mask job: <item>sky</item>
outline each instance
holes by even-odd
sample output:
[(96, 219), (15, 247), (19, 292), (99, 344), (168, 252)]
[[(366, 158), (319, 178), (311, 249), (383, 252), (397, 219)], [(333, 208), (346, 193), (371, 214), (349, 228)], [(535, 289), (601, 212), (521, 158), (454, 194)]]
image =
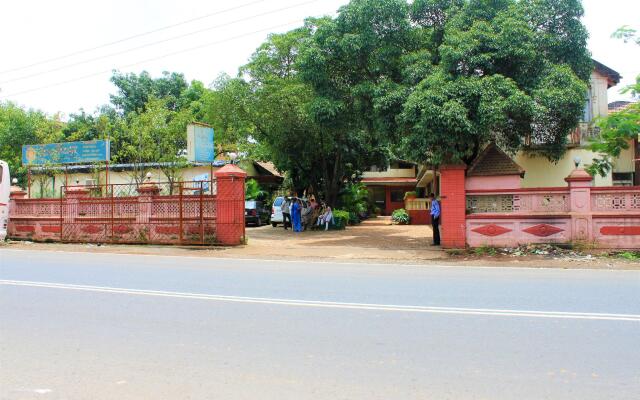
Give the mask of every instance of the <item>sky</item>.
[[(63, 119), (82, 108), (89, 113), (109, 101), (109, 94), (115, 92), (115, 87), (108, 81), (112, 70), (138, 73), (145, 70), (158, 77), (164, 71), (183, 72), (188, 80), (199, 80), (209, 86), (222, 72), (234, 76), (269, 33), (287, 31), (300, 25), (306, 16), (335, 15), (336, 10), (349, 0), (241, 0), (237, 1), (195, 0), (114, 0), (106, 1), (84, 0), (27, 0), (15, 1), (3, 0), (0, 16), (0, 101), (12, 101), (23, 106), (42, 110), (50, 114), (61, 113)], [(594, 58), (619, 72), (624, 78), (620, 85), (608, 91), (609, 101), (629, 98), (619, 93), (621, 86), (632, 83), (640, 71), (640, 48), (609, 37), (620, 26), (637, 24), (640, 13), (640, 0), (583, 0), (585, 15), (583, 22), (590, 33), (589, 48)]]

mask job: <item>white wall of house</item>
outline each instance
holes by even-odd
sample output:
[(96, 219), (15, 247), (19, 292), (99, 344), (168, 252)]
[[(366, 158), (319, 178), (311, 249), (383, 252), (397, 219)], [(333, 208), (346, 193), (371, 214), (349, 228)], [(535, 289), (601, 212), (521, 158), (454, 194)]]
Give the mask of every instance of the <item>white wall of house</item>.
[[(589, 165), (594, 158), (599, 158), (597, 154), (585, 148), (588, 143), (584, 142), (579, 147), (569, 148), (562, 158), (556, 164), (543, 157), (533, 156), (522, 153), (518, 153), (514, 159), (526, 172), (522, 183), (524, 187), (551, 187), (566, 186), (564, 179), (575, 168), (574, 161), (576, 157), (580, 158), (582, 166)], [(595, 118), (608, 116), (608, 99), (607, 95), (608, 81), (606, 76), (595, 71), (591, 74), (589, 92), (589, 101), (585, 108), (584, 122), (592, 123)], [(619, 158), (615, 160), (614, 172), (634, 172), (635, 168), (634, 161), (634, 152), (632, 146), (627, 150), (623, 151)], [(610, 186), (614, 184), (611, 171), (606, 177), (596, 176), (594, 180), (594, 186)]]
[(416, 176), (415, 168), (390, 168), (385, 171), (375, 172), (369, 171), (363, 172), (363, 178), (412, 178)]
[[(54, 177), (47, 177), (46, 180), (42, 179), (36, 174), (32, 174), (31, 191), (31, 197), (55, 197), (60, 195), (60, 188), (65, 185), (65, 180), (69, 186), (76, 185), (76, 180), (81, 185), (85, 185), (88, 180), (98, 179), (98, 184), (106, 184), (106, 175), (104, 170), (98, 174), (84, 173), (75, 173), (71, 172), (67, 174), (66, 179), (64, 172), (56, 173)], [(208, 166), (195, 166), (186, 168), (182, 171), (180, 180), (185, 181), (193, 181), (196, 176), (204, 174), (209, 174), (212, 169)], [(129, 184), (135, 182), (130, 171), (115, 171), (111, 170), (109, 173), (109, 184)], [(159, 169), (151, 169), (148, 171), (152, 174), (151, 180), (157, 182), (167, 182), (166, 175)], [(43, 191), (41, 194), (41, 181), (44, 181)], [(214, 167), (214, 172), (220, 168)]]

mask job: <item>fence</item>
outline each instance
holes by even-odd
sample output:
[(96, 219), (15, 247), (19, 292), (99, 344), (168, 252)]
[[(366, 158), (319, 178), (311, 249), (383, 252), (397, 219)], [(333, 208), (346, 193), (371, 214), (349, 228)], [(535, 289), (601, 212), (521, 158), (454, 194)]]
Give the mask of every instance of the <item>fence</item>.
[(512, 246), (531, 243), (557, 243), (584, 242), (595, 247), (618, 248), (640, 248), (640, 187), (590, 187), (590, 183), (576, 184), (570, 180), (568, 188), (515, 189), (510, 191), (471, 191), (467, 193), (466, 241), (470, 245)]
[(103, 243), (205, 244), (240, 244), (244, 235), (244, 183), (245, 173), (234, 165), (218, 170), (214, 181), (174, 182), (80, 186), (64, 186), (58, 199), (24, 199), (19, 195), (11, 195), (9, 233), (10, 238), (49, 241)]
[(429, 199), (421, 198), (414, 198), (410, 199), (405, 199), (405, 209), (410, 216), (410, 220), (412, 225), (427, 225), (431, 223), (430, 211), (431, 207), (431, 203)]

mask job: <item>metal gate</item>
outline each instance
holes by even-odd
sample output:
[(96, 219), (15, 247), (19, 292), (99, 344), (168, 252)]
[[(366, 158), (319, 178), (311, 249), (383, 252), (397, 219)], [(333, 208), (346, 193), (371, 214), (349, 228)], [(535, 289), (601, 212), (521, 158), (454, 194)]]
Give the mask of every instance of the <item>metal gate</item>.
[(215, 181), (172, 182), (133, 184), (119, 184), (84, 186), (66, 186), (62, 188), (60, 200), (60, 216), (61, 238), (62, 242), (164, 244), (211, 244), (216, 242), (216, 194)]

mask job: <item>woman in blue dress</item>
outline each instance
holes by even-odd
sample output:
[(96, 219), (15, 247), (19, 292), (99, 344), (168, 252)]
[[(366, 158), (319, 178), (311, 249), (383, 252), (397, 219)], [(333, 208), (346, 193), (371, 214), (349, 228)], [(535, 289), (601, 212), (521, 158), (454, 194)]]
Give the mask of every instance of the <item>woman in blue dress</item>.
[(302, 230), (301, 217), (301, 207), (299, 199), (295, 199), (292, 205), (291, 210), (291, 215), (293, 228), (294, 232), (301, 232)]

